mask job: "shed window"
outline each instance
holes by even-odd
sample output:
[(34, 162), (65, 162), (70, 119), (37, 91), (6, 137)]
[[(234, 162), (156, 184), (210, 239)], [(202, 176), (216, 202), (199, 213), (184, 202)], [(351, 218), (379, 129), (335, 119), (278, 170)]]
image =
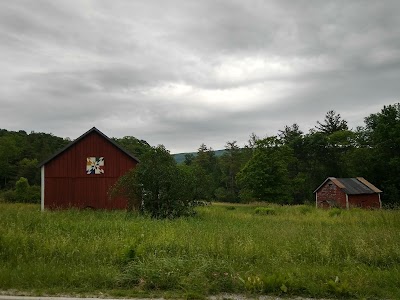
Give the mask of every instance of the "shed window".
[(104, 157), (87, 157), (86, 166), (86, 172), (88, 175), (95, 174), (104, 174)]

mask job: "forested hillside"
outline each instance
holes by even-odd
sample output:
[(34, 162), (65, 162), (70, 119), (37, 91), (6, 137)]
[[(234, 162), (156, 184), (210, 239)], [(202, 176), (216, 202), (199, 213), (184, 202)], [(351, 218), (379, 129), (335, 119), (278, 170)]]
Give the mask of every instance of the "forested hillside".
[[(178, 164), (181, 164), (185, 162), (186, 157), (193, 157), (197, 156), (197, 152), (190, 152), (188, 153), (176, 153), (172, 154), (175, 160)], [(217, 157), (222, 156), (225, 152), (225, 150), (223, 149), (221, 150), (214, 150), (215, 156)]]
[[(387, 205), (400, 205), (400, 103), (382, 107), (381, 111), (367, 116), (363, 125), (354, 129), (348, 128), (347, 121), (334, 111), (327, 112), (324, 119), (316, 122), (315, 127), (305, 134), (297, 124), (287, 125), (274, 136), (259, 137), (253, 133), (244, 147), (239, 147), (236, 141), (228, 141), (222, 155), (216, 155), (215, 151), (204, 144), (200, 145), (196, 154), (185, 154), (183, 163), (178, 166), (192, 179), (194, 199), (236, 202), (263, 201), (288, 204), (302, 203), (313, 200), (312, 192), (327, 177), (364, 177), (384, 191), (383, 196), (383, 203)], [(0, 134), (0, 188), (4, 190), (13, 188), (20, 177), (26, 178), (31, 185), (40, 185), (40, 173), (37, 167), (38, 163), (66, 145), (70, 141), (50, 134), (20, 131), (16, 132), (1, 129)], [(114, 138), (115, 141), (139, 158), (152, 147), (145, 141), (129, 136), (122, 138)]]
[(17, 132), (0, 129), (0, 189), (10, 188), (14, 186), (16, 181), (21, 177), (26, 177), (31, 185), (40, 185), (40, 171), (38, 167), (39, 163), (66, 145), (69, 141), (51, 134), (31, 132), (29, 134), (22, 130)]

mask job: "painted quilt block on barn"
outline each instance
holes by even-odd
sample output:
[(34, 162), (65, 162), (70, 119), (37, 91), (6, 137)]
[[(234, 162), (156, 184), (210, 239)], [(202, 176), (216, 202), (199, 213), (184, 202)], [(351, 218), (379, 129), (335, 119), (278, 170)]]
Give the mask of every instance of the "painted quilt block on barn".
[(87, 157), (86, 170), (87, 174), (104, 174), (104, 157)]

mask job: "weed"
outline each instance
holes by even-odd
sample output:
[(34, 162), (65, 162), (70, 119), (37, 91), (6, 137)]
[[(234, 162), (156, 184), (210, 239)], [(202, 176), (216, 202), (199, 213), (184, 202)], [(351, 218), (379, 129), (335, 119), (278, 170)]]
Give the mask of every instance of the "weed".
[(308, 214), (314, 211), (315, 209), (315, 208), (309, 205), (300, 205), (299, 208), (299, 212), (304, 215), (307, 214)]
[(327, 289), (332, 295), (341, 297), (345, 297), (347, 298), (351, 296), (351, 294), (349, 290), (349, 287), (347, 283), (341, 283), (338, 277), (336, 276), (335, 280), (329, 280), (326, 285), (327, 285)]

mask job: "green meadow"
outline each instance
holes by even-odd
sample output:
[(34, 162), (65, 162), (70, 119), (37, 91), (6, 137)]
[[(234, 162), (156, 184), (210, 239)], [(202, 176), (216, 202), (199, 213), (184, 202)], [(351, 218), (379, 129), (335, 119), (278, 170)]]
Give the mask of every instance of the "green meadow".
[(157, 296), (187, 298), (197, 298), (225, 292), (252, 295), (309, 296), (319, 298), (400, 299), (400, 210), (318, 210), (309, 206), (296, 206), (228, 205), (216, 204), (197, 208), (198, 216), (174, 220), (157, 220), (135, 215), (128, 216), (125, 212), (84, 211), (72, 210), (41, 213), (38, 205), (0, 203), (0, 290), (13, 294), (50, 295), (58, 294), (69, 295), (136, 297), (153, 297)]

